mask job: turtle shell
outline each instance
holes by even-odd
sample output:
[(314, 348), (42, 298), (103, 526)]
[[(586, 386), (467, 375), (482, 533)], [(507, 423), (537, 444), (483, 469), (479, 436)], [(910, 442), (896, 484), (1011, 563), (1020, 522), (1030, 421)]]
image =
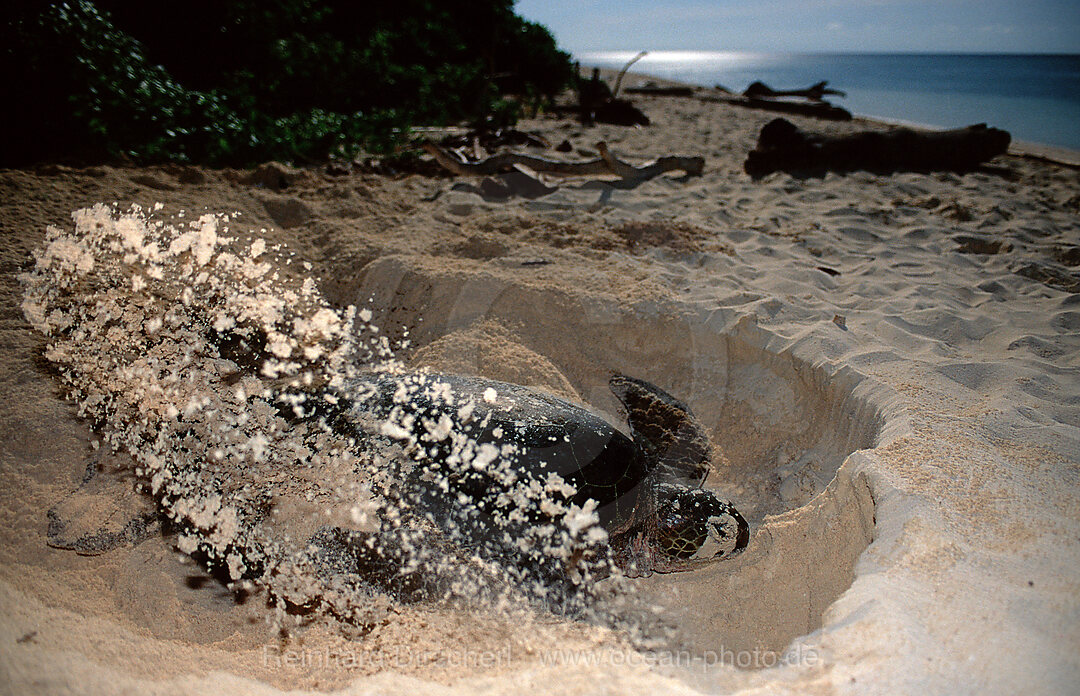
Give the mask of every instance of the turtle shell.
[[(417, 511), (464, 545), (484, 554), (502, 555), (515, 548), (543, 565), (560, 551), (540, 538), (558, 532), (560, 518), (576, 505), (584, 508), (594, 500), (600, 524), (606, 529), (614, 561), (631, 575), (683, 570), (739, 552), (747, 543), (748, 527), (732, 506), (701, 487), (711, 467), (712, 448), (708, 435), (685, 404), (648, 382), (615, 374), (609, 387), (625, 407), (633, 439), (590, 410), (536, 390), (484, 378), (420, 373), (400, 375), (373, 375), (349, 396), (354, 404), (352, 421), (369, 420), (369, 427), (401, 443), (414, 465), (404, 476), (404, 498)], [(685, 507), (671, 506), (685, 500)]]
[[(504, 515), (507, 508), (518, 509), (529, 523), (542, 522), (544, 499), (582, 506), (590, 499), (595, 500), (600, 523), (609, 530), (628, 522), (653, 463), (636, 443), (594, 412), (548, 394), (516, 385), (482, 378), (434, 374), (380, 376), (373, 381), (374, 395), (361, 408), (396, 425), (382, 430), (403, 443), (418, 464), (412, 480), (427, 482), (434, 495), (425, 496), (425, 502), (439, 508), (471, 507), (485, 515)], [(533, 488), (535, 506), (519, 494)]]

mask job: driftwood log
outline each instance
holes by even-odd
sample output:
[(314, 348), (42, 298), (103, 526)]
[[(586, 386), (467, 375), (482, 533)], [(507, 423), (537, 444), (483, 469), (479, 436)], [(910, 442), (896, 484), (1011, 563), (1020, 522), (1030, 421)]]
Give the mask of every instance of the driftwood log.
[(846, 96), (845, 92), (827, 87), (827, 81), (821, 81), (806, 89), (786, 90), (776, 90), (759, 81), (755, 81), (749, 85), (743, 93), (746, 97), (761, 98), (794, 97), (803, 97), (816, 101), (822, 101), (825, 95)]
[(578, 88), (578, 104), (576, 109), (583, 124), (590, 125), (596, 122), (628, 126), (642, 125), (646, 126), (650, 124), (649, 118), (628, 100), (618, 98), (601, 78), (599, 69), (594, 68), (590, 79), (580, 81)]
[(576, 115), (583, 124), (588, 125), (595, 123), (608, 123), (613, 125), (632, 126), (640, 125), (647, 126), (651, 123), (647, 116), (630, 102), (623, 99), (611, 99), (591, 109), (583, 109), (580, 104), (557, 103), (551, 107), (551, 112), (560, 115), (572, 116)]
[(812, 117), (827, 120), (846, 121), (852, 119), (852, 114), (847, 110), (824, 101), (798, 101), (782, 98), (770, 98), (750, 97), (742, 95), (731, 95), (722, 93), (704, 97), (703, 100), (717, 102), (745, 108)]
[(479, 147), (489, 151), (506, 146), (526, 146), (534, 148), (548, 149), (552, 146), (540, 133), (526, 132), (511, 128), (493, 129), (474, 129), (458, 133), (449, 133), (439, 143), (444, 147), (450, 149)]
[(899, 128), (884, 132), (867, 131), (837, 136), (814, 133), (801, 130), (785, 119), (777, 118), (763, 127), (755, 150), (750, 152), (744, 164), (745, 172), (756, 178), (778, 170), (792, 173), (818, 173), (831, 170), (839, 172), (861, 170), (880, 172), (913, 171), (967, 171), (996, 156), (1006, 152), (1011, 139), (1008, 132), (980, 124), (947, 131), (920, 131), (907, 128)]
[(645, 84), (626, 88), (624, 91), (629, 94), (634, 94), (654, 96), (687, 97), (692, 97), (695, 93), (695, 89), (690, 86), (664, 86), (653, 83), (647, 83)]
[(444, 168), (460, 176), (486, 176), (511, 171), (523, 167), (536, 172), (564, 176), (584, 176), (613, 175), (625, 180), (643, 181), (669, 171), (682, 171), (691, 176), (699, 175), (703, 172), (704, 157), (666, 156), (646, 165), (635, 166), (620, 160), (611, 153), (603, 141), (596, 146), (601, 155), (599, 159), (580, 162), (566, 162), (511, 152), (500, 153), (476, 162), (463, 162), (435, 143), (427, 142), (422, 147)]
[(585, 122), (595, 122), (626, 126), (650, 126), (650, 119), (628, 99), (615, 98), (606, 101), (595, 107)]

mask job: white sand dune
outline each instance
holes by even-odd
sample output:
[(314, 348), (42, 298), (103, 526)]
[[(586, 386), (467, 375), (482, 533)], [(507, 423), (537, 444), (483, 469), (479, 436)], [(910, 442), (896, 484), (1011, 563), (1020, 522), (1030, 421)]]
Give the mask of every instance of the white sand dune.
[[(269, 167), (255, 175), (184, 168), (52, 168), (1, 172), (3, 392), (0, 435), (0, 679), (11, 692), (275, 693), (280, 689), (361, 693), (627, 693), (1071, 693), (1080, 681), (1080, 211), (1080, 174), (1073, 168), (1010, 153), (977, 173), (748, 178), (740, 167), (768, 115), (690, 99), (638, 98), (654, 124), (647, 128), (594, 127), (543, 119), (523, 124), (588, 156), (599, 139), (632, 163), (667, 154), (704, 155), (707, 165), (701, 178), (661, 177), (626, 190), (586, 179), (562, 182), (555, 193), (535, 199), (486, 200), (446, 178), (345, 176)], [(91, 558), (47, 547), (45, 511), (78, 485), (89, 455), (90, 425), (77, 418), (41, 353), (45, 342), (22, 318), (17, 276), (50, 223), (68, 228), (72, 210), (113, 199), (176, 209), (243, 212), (242, 224), (309, 260), (325, 294), (338, 305), (371, 303), (377, 322), (396, 338), (408, 327), (414, 363), (536, 386), (618, 417), (605, 380), (612, 369), (646, 378), (691, 403), (726, 459), (710, 478), (750, 519), (753, 537), (743, 556), (691, 573), (654, 576), (637, 583), (680, 629), (674, 642), (696, 660), (632, 653), (620, 635), (539, 616), (525, 627), (488, 614), (400, 606), (390, 622), (351, 642), (327, 626), (312, 626), (283, 645), (270, 633), (257, 599), (241, 604), (160, 538)], [(863, 122), (823, 125), (792, 117), (801, 126), (839, 131), (884, 125)]]

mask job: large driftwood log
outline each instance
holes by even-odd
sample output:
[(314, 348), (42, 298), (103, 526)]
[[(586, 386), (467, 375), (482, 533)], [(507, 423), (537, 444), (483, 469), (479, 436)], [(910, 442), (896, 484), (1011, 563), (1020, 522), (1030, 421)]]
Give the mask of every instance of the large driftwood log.
[(603, 141), (596, 146), (601, 155), (599, 159), (582, 162), (565, 162), (512, 152), (500, 153), (477, 162), (463, 162), (435, 143), (427, 142), (422, 146), (441, 166), (460, 176), (486, 176), (514, 170), (519, 166), (543, 173), (565, 176), (583, 176), (614, 175), (626, 180), (645, 180), (670, 171), (682, 171), (691, 176), (701, 175), (705, 161), (703, 157), (666, 156), (646, 165), (636, 166), (621, 161), (610, 152)]
[(899, 128), (884, 132), (867, 131), (838, 136), (833, 136), (803, 131), (781, 117), (763, 127), (755, 150), (750, 152), (744, 164), (745, 171), (755, 178), (780, 170), (795, 173), (814, 173), (832, 170), (837, 172), (860, 170), (885, 172), (908, 171), (967, 171), (1006, 151), (1011, 139), (1008, 132), (980, 124), (947, 131), (920, 131), (907, 128)]
[(760, 81), (755, 81), (749, 85), (743, 94), (748, 97), (756, 98), (803, 97), (816, 101), (822, 101), (825, 95), (846, 96), (845, 92), (827, 87), (827, 81), (821, 81), (806, 89), (786, 90), (775, 90)]

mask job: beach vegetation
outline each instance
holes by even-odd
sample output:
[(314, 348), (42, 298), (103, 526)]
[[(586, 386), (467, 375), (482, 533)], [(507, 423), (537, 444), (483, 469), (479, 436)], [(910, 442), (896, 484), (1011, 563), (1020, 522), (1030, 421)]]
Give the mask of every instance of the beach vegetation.
[(56, 158), (125, 158), (141, 163), (172, 161), (213, 165), (239, 165), (268, 160), (306, 161), (394, 151), (407, 139), (410, 126), (456, 124), (504, 126), (515, 121), (525, 109), (539, 109), (568, 84), (573, 71), (569, 55), (559, 50), (549, 31), (514, 14), (512, 0), (404, 0), (358, 3), (341, 0), (190, 0), (147, 4), (130, 0), (67, 0), (60, 2), (21, 2), (4, 10), (2, 68), (6, 85), (19, 85), (18, 100), (9, 106), (12, 148), (5, 155), (9, 165)]

